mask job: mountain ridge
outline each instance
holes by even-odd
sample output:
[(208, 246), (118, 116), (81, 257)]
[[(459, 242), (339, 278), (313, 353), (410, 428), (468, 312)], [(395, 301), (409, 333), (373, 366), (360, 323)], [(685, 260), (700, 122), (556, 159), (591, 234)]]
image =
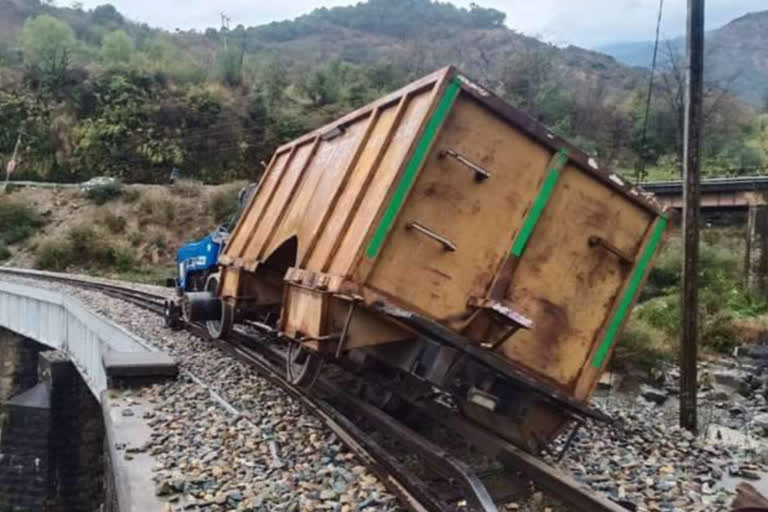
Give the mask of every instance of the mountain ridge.
[[(763, 107), (768, 93), (768, 10), (747, 13), (732, 20), (721, 27), (707, 31), (705, 46), (705, 72), (708, 82), (730, 91), (753, 107)], [(644, 68), (650, 68), (654, 43), (650, 41), (639, 41), (635, 42), (621, 42), (602, 45), (597, 50), (612, 56), (624, 64)], [(683, 57), (685, 52), (685, 40), (682, 36), (660, 42), (659, 65), (663, 67), (669, 65), (669, 53), (673, 52), (675, 60)]]

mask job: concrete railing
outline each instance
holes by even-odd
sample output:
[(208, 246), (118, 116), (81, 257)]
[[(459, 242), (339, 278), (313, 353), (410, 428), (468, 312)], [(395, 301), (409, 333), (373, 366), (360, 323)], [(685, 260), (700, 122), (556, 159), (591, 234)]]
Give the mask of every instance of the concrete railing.
[(0, 326), (52, 348), (68, 354), (96, 398), (101, 401), (103, 391), (107, 389), (107, 378), (103, 363), (103, 357), (108, 351), (127, 352), (155, 352), (154, 348), (138, 337), (111, 321), (89, 310), (77, 300), (57, 292), (8, 282), (0, 281)]

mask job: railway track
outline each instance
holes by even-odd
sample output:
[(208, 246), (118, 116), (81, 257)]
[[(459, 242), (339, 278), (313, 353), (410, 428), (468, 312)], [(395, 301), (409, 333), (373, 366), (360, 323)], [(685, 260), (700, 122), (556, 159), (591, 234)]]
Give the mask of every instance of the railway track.
[[(523, 497), (531, 491), (531, 482), (573, 510), (596, 512), (619, 512), (628, 509), (596, 494), (558, 470), (461, 416), (447, 403), (424, 397), (404, 400), (401, 406), (407, 408), (409, 421), (398, 420), (349, 390), (355, 389), (354, 377), (333, 366), (323, 373), (309, 390), (294, 386), (286, 379), (284, 362), (285, 354), (284, 344), (268, 341), (269, 336), (255, 331), (266, 326), (251, 324), (235, 330), (226, 341), (215, 342), (219, 348), (253, 367), (265, 378), (285, 391), (326, 424), (409, 510), (423, 512), (462, 510), (497, 512), (501, 505)], [(166, 296), (60, 274), (0, 267), (0, 274), (46, 280), (91, 290), (125, 301), (154, 314), (164, 315)], [(182, 326), (195, 335), (208, 339), (205, 328), (195, 323)], [(483, 464), (468, 460), (475, 451), (483, 452)], [(447, 431), (448, 442), (434, 439), (435, 431)], [(334, 378), (333, 373), (346, 376), (347, 381)]]

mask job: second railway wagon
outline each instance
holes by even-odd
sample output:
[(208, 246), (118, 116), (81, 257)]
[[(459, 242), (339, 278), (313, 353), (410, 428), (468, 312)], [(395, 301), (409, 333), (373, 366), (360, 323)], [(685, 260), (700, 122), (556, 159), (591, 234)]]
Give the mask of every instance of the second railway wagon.
[(211, 336), (224, 337), (235, 322), (254, 321), (269, 325), (291, 341), (287, 362), (288, 375), (296, 384), (311, 382), (321, 359), (341, 358), (356, 365), (367, 379), (412, 400), (436, 387), (452, 394), (461, 412), (532, 452), (548, 442), (569, 419), (599, 414), (585, 406), (607, 362), (663, 238), (667, 219), (655, 202), (618, 175), (601, 169), (592, 159), (450, 66), (277, 149), (220, 257), (218, 272), (208, 280), (208, 293), (190, 298), (186, 308), (191, 318), (206, 320)]

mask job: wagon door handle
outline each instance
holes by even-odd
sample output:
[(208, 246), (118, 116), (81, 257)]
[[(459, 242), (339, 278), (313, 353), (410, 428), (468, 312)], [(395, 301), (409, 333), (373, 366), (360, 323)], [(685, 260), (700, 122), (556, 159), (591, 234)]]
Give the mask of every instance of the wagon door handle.
[(630, 265), (634, 263), (634, 259), (623, 251), (601, 237), (593, 235), (589, 237), (588, 241), (589, 247), (600, 247), (617, 256), (620, 262), (625, 265)]
[(491, 177), (491, 173), (480, 166), (472, 162), (468, 159), (455, 151), (451, 149), (447, 149), (440, 151), (439, 158), (452, 157), (467, 167), (475, 173), (475, 181), (481, 182)]
[(446, 251), (454, 252), (457, 250), (457, 246), (450, 240), (436, 233), (428, 228), (417, 222), (409, 222), (405, 227), (410, 230), (415, 230), (435, 240), (441, 244)]

